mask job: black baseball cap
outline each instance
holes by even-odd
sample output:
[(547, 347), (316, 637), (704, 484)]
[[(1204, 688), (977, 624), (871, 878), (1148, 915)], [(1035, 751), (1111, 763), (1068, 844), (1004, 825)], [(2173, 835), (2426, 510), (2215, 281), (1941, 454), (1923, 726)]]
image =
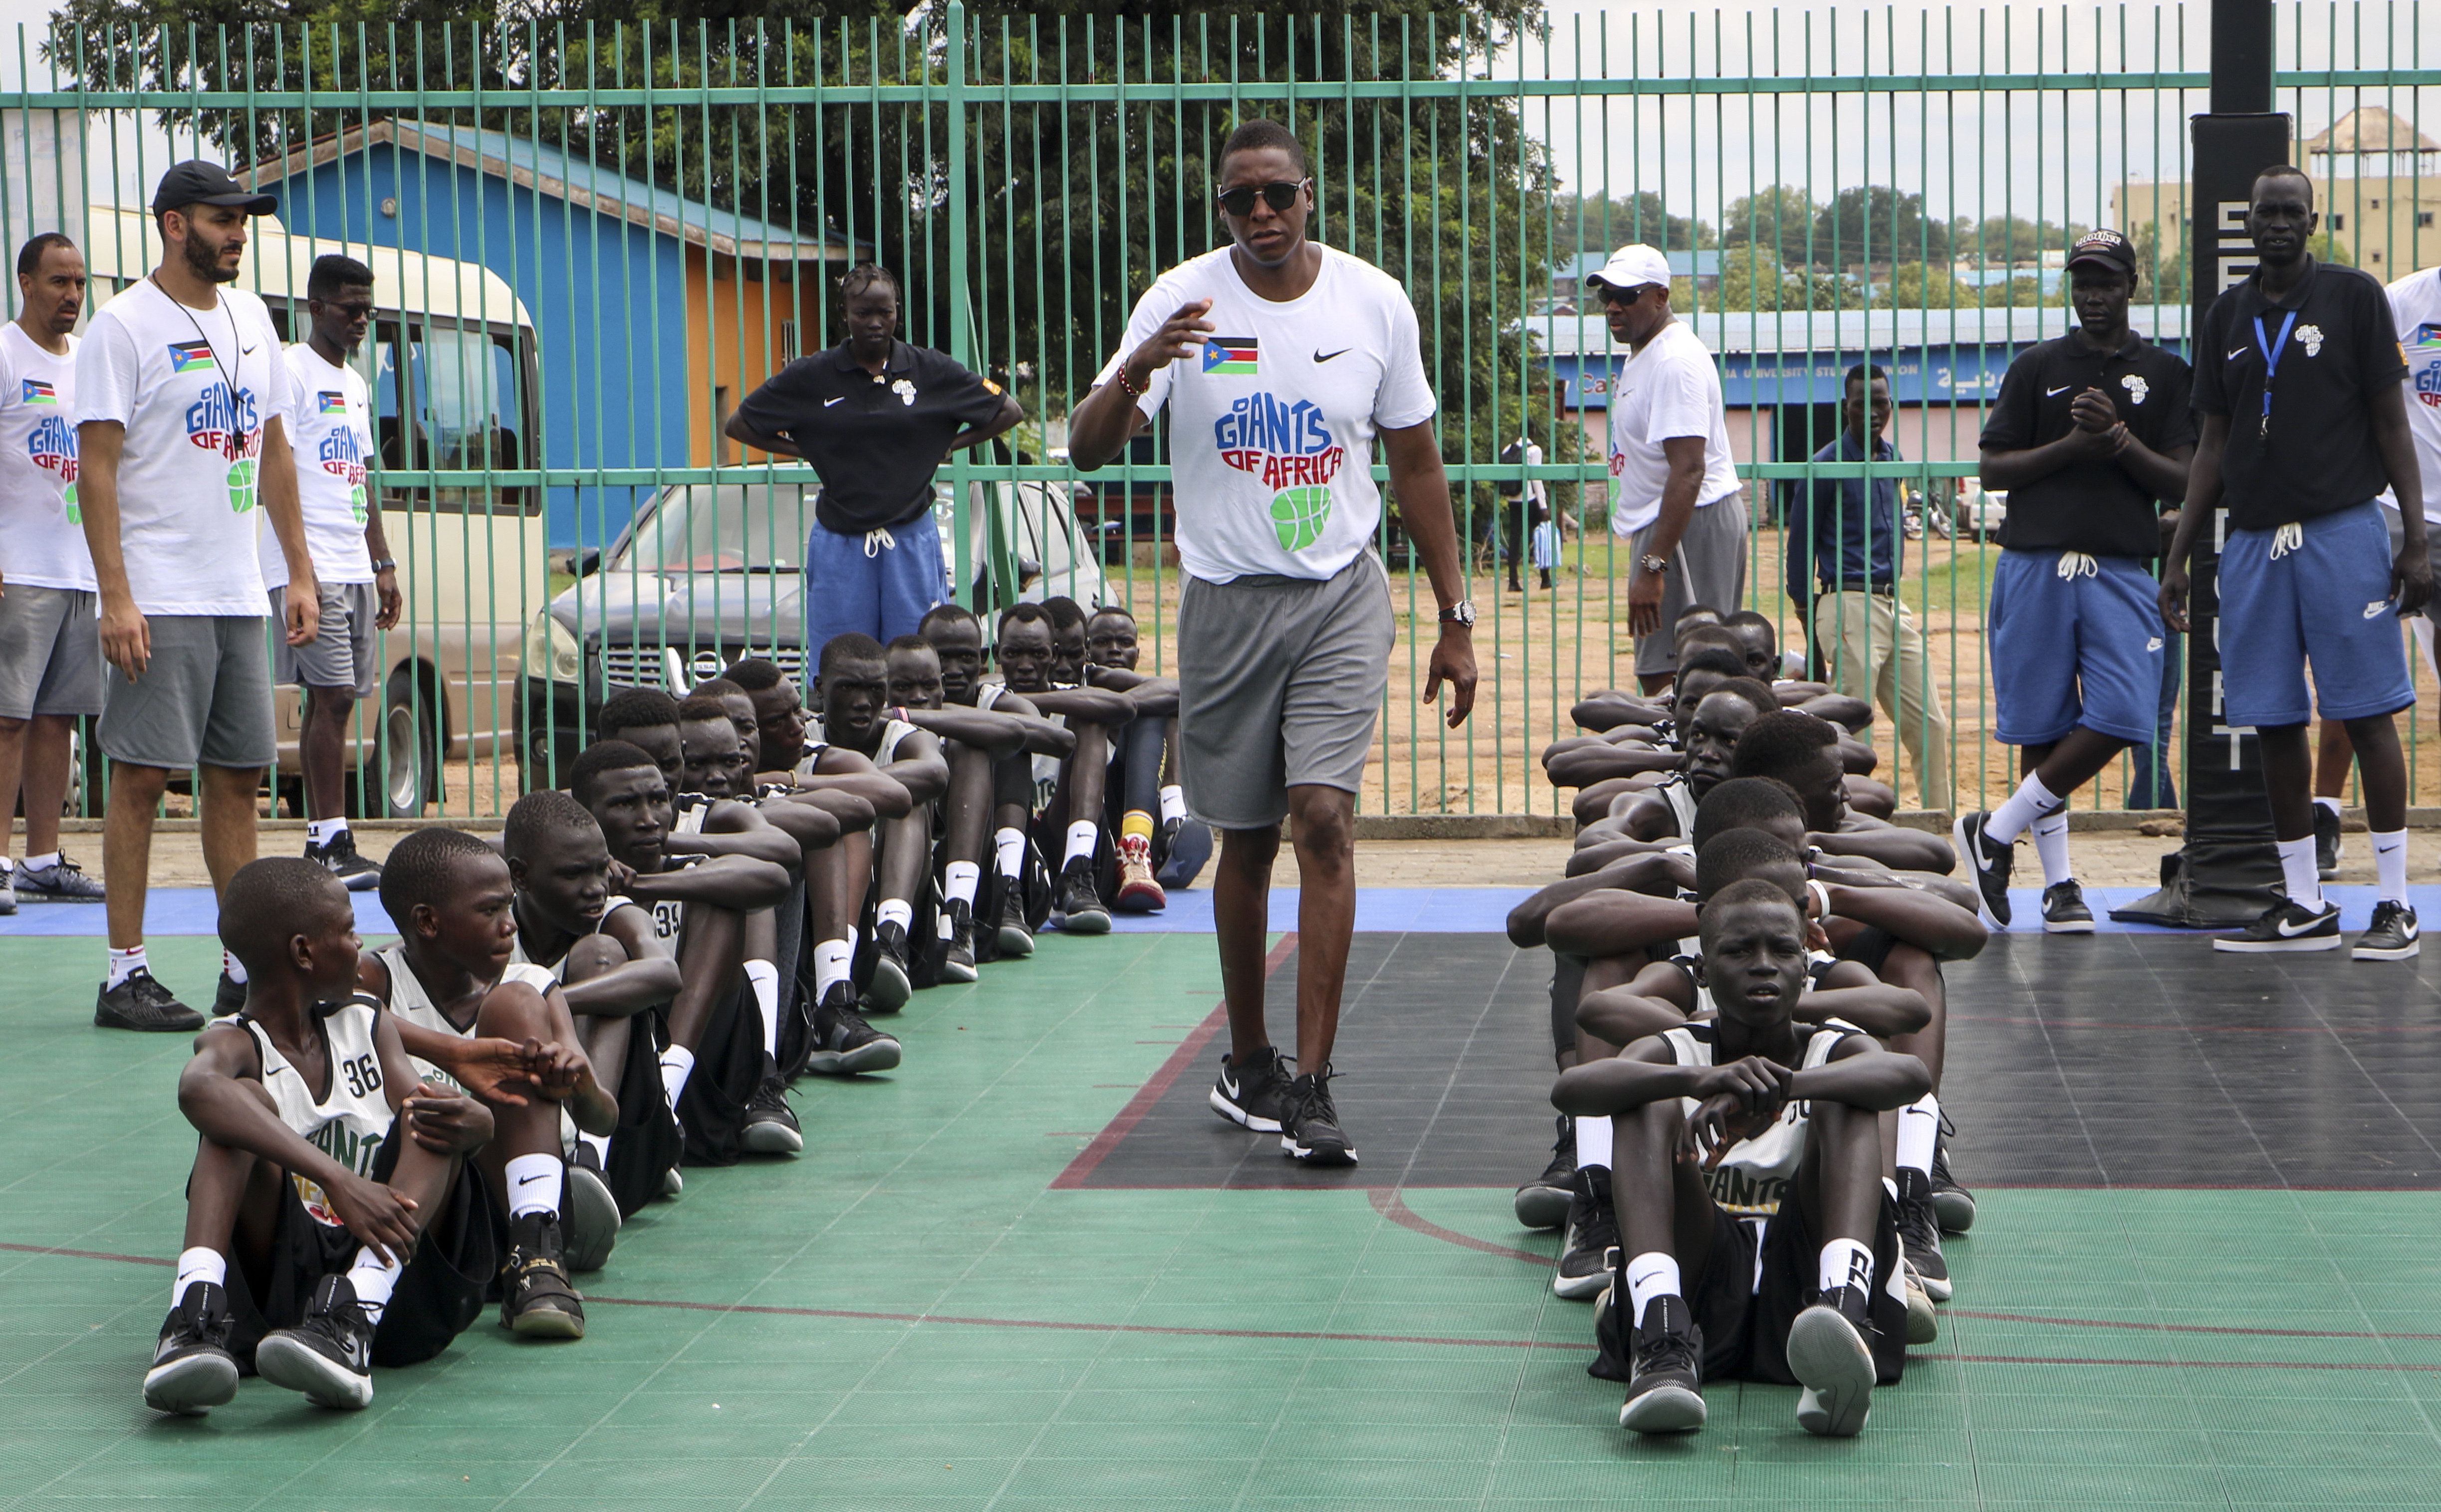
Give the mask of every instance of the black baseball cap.
[(2095, 262), (2117, 268), (2133, 278), (2137, 271), (2137, 261), (2133, 246), (2125, 236), (2113, 228), (2096, 228), (2088, 232), (2075, 243), (2067, 261), (2067, 265), (2072, 268), (2080, 262)]
[(277, 196), (242, 187), (223, 165), (202, 160), (190, 160), (173, 165), (161, 176), (151, 203), (155, 214), (198, 204), (236, 207), (257, 215), (273, 213), (277, 207)]

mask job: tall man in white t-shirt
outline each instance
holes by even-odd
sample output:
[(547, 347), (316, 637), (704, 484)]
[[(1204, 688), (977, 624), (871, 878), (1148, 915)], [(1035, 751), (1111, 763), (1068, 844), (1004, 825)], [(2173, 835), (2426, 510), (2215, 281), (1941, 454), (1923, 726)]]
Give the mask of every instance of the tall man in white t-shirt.
[(74, 325), (82, 311), (88, 275), (80, 250), (60, 232), (44, 232), (27, 241), (17, 257), (20, 314), (0, 332), (0, 824), (12, 811), (22, 789), (27, 819), (27, 858), (12, 872), (0, 835), (0, 914), (14, 913), (21, 893), (28, 900), (100, 902), (102, 888), (63, 855), (58, 835), (70, 768), (70, 735), (76, 718), (100, 712), (102, 688), (92, 564), (78, 521), (76, 433), (67, 419), (73, 401)]
[[(311, 268), (307, 288), (308, 339), (289, 347), (282, 356), (294, 380), (297, 404), (290, 439), (297, 464), (298, 502), (319, 594), (317, 636), (310, 642), (280, 650), (277, 679), (305, 689), (298, 750), (309, 825), (305, 858), (327, 867), (353, 891), (378, 887), (381, 868), (358, 854), (344, 813), (345, 749), (353, 704), (377, 693), (376, 631), (394, 627), (400, 611), (400, 589), (366, 465), (373, 455), (369, 386), (352, 363), (369, 331), (374, 308), (373, 271), (353, 258), (325, 254)], [(287, 566), (278, 536), (267, 531), (258, 538), (259, 560), (274, 618), (284, 618)]]
[[(1382, 516), (1370, 468), (1377, 435), (1407, 532), (1425, 565), (1441, 621), (1423, 699), (1451, 683), (1450, 726), (1471, 711), (1475, 675), (1466, 588), (1413, 308), (1398, 281), (1356, 258), (1306, 239), (1314, 195), (1303, 150), (1286, 127), (1259, 118), (1237, 127), (1220, 152), (1217, 201), (1233, 243), (1166, 272), (1137, 303), (1123, 344), (1071, 418), (1070, 456), (1086, 472), (1113, 459), (1147, 421), (1169, 404), (1184, 585), (1178, 630), (1182, 776), (1189, 811), (1225, 835), (1213, 899), (1232, 1043), (1211, 1099), (1216, 1111), (1254, 1130), (1279, 1130), (1284, 1153), (1315, 1165), (1355, 1162), (1328, 1086), (1354, 913), (1353, 808), (1386, 678), (1395, 628), (1383, 566), (1370, 549)], [(1263, 1014), (1268, 891), (1283, 818), (1292, 817), (1301, 874), (1296, 1059), (1292, 1064), (1271, 1044)]]
[[(80, 449), (80, 511), (99, 585), (102, 655), (110, 665), (97, 741), (112, 764), (105, 819), (104, 863), (110, 958), (95, 1017), (104, 1027), (173, 1031), (197, 1027), (197, 1017), (149, 973), (142, 935), (155, 808), (172, 771), (198, 767), (204, 856), (217, 894), (256, 854), (256, 796), (276, 751), (256, 510), (265, 512), (290, 569), (284, 639), (300, 645), (316, 638), (319, 602), (298, 504), (295, 467), (281, 419), (294, 409), (294, 383), (262, 300), (235, 288), (249, 216), (273, 211), (275, 197), (245, 190), (219, 165), (191, 160), (170, 168), (157, 186), (152, 207), (164, 244), (161, 265), (96, 312), (77, 353), (75, 411)], [(226, 952), (215, 1009), (243, 1007), (244, 966)]]
[(1630, 347), (1610, 391), (1610, 524), (1615, 534), (1628, 539), (1634, 559), (1629, 603), (1636, 672), (1645, 693), (1670, 684), (1676, 665), (1672, 625), (1690, 604), (1709, 603), (1727, 613), (1745, 602), (1746, 516), (1730, 450), (1721, 383), (1709, 351), (1670, 310), (1670, 268), (1663, 253), (1636, 243), (1619, 248), (1587, 281), (1601, 298), (1612, 337)]

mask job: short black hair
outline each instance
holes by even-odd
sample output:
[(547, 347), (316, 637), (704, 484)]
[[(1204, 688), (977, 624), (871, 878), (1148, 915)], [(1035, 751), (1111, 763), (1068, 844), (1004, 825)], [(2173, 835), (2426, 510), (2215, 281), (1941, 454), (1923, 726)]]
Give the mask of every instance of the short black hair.
[(931, 642), (918, 634), (905, 634), (893, 639), (883, 647), (885, 655), (903, 651), (912, 653), (916, 652), (937, 654)]
[(22, 245), (16, 259), (16, 271), (20, 278), (32, 278), (38, 273), (43, 256), (53, 246), (63, 246), (74, 250), (76, 245), (66, 235), (57, 231), (46, 231), (36, 234)]
[(886, 662), (886, 654), (880, 642), (873, 637), (859, 632), (850, 631), (834, 636), (822, 647), (818, 661), (818, 675), (826, 677), (838, 662), (847, 659)]
[(1273, 119), (1258, 117), (1239, 123), (1224, 141), (1216, 162), (1218, 171), (1224, 171), (1228, 158), (1239, 152), (1274, 149), (1286, 152), (1292, 159), (1296, 172), (1302, 177), (1310, 171), (1303, 145), (1288, 127)]
[(1707, 641), (1735, 649), (1738, 643), (1733, 630), (1725, 617), (1718, 621), (1709, 624), (1698, 624), (1688, 628), (1683, 635), (1676, 638), (1680, 644)]
[(1848, 369), (1843, 378), (1843, 395), (1862, 384), (1868, 386), (1874, 381), (1888, 382), (1888, 374), (1883, 369), (1870, 362), (1860, 362)]
[(1680, 653), (1675, 676), (1681, 680), (1690, 673), (1700, 671), (1712, 671), (1733, 678), (1744, 678), (1746, 673), (1746, 665), (1743, 655), (1723, 645), (1713, 644)]
[(718, 697), (697, 693), (689, 697), (678, 706), (678, 716), (679, 722), (718, 723), (725, 726), (731, 723), (728, 711)]
[(887, 284), (895, 297), (903, 298), (903, 291), (896, 276), (882, 264), (864, 261), (852, 266), (840, 278), (839, 290), (842, 299), (853, 297), (877, 284)]
[(768, 691), (787, 679), (786, 672), (774, 661), (760, 657), (748, 657), (737, 660), (726, 668), (720, 678), (750, 693)]
[(319, 863), (294, 856), (262, 858), (246, 864), (234, 873), (221, 900), (217, 932), (223, 945), (253, 974), (269, 972), (277, 965), (287, 940), (322, 922), (332, 911), (353, 914), (348, 893), (335, 875)]
[(745, 694), (747, 691), (743, 686), (724, 676), (709, 678), (695, 684), (690, 691), (689, 697), (719, 698), (733, 694)]
[(1088, 623), (1093, 619), (1108, 616), (1124, 619), (1132, 624), (1137, 621), (1130, 609), (1117, 604), (1102, 604), (1094, 608), (1088, 616)]
[[(523, 859), (532, 855), (534, 847), (547, 837), (557, 834), (589, 831), (599, 837), (599, 825), (589, 811), (570, 793), (552, 789), (537, 789), (520, 798), (512, 807), (504, 822), (503, 850), (508, 856)], [(621, 742), (603, 742), (588, 749), (588, 756), (606, 746), (636, 752), (637, 748)]]
[(1030, 601), (1022, 601), (1012, 604), (1003, 610), (999, 618), (999, 629), (1004, 633), (1011, 623), (1026, 623), (1040, 622), (1055, 630), (1058, 626), (1055, 619), (1042, 603)]
[(605, 773), (641, 767), (660, 771), (659, 764), (642, 748), (628, 742), (617, 740), (602, 740), (593, 744), (578, 756), (570, 773), (569, 793), (581, 803)]
[(1749, 704), (1760, 714), (1771, 714), (1780, 709), (1777, 696), (1768, 685), (1756, 678), (1742, 675), (1729, 678), (1707, 694), (1707, 698), (1726, 693), (1739, 698)]
[(1682, 609), (1673, 621), (1673, 627), (1698, 616), (1709, 616), (1716, 621), (1722, 618), (1722, 612), (1713, 605), (1703, 603), (1693, 603)]
[(2313, 179), (2303, 170), (2290, 164), (2279, 164), (2263, 169), (2254, 177), (2250, 186), (2249, 202), (2252, 199), (2253, 189), (2267, 179), (2286, 177), (2292, 177), (2305, 182), (2306, 186), (2309, 205), (2313, 203), (2314, 191)]
[(1767, 904), (1789, 909), (1797, 915), (1801, 926), (1804, 915), (1801, 906), (1778, 885), (1761, 878), (1748, 878), (1729, 882), (1709, 899), (1703, 920), (1707, 927), (1729, 908), (1752, 904)]
[(1043, 608), (1050, 618), (1056, 630), (1063, 630), (1083, 625), (1088, 618), (1084, 609), (1075, 599), (1064, 596), (1056, 596), (1042, 601)]
[(1766, 867), (1784, 866), (1798, 873), (1801, 893), (1802, 865), (1799, 855), (1781, 841), (1760, 830), (1747, 828), (1725, 830), (1697, 848), (1695, 890), (1700, 899), (1712, 899), (1739, 882), (1751, 878)]
[(623, 692), (606, 702), (595, 721), (595, 731), (606, 736), (628, 730), (674, 725), (678, 721), (679, 705), (678, 700), (660, 689), (636, 688)]
[(418, 905), (436, 906), (444, 898), (462, 891), (466, 869), (481, 860), (499, 865), (501, 858), (484, 840), (464, 831), (444, 827), (419, 828), (399, 840), (383, 863), (378, 887), (382, 907), (401, 931), (406, 931), (413, 909)]
[(326, 254), (316, 258), (309, 272), (306, 293), (309, 299), (323, 300), (330, 298), (342, 289), (359, 287), (370, 289), (374, 285), (374, 271), (358, 260), (339, 254)]
[(1732, 758), (1732, 777), (1774, 777), (1815, 757), (1826, 747), (1835, 747), (1838, 737), (1836, 727), (1812, 714), (1794, 710), (1780, 710), (1760, 717), (1739, 740)]
[(1689, 840), (1700, 854), (1712, 837), (1730, 831), (1750, 828), (1774, 819), (1804, 819), (1803, 806), (1792, 787), (1773, 777), (1734, 777), (1721, 781), (1698, 802)]
[(1721, 622), (1722, 627), (1732, 631), (1749, 626), (1762, 628), (1768, 635), (1775, 649), (1778, 643), (1777, 627), (1769, 617), (1752, 609), (1742, 609), (1724, 617)]
[(973, 612), (963, 605), (953, 603), (943, 603), (927, 611), (918, 621), (918, 634), (925, 633), (937, 621), (976, 623), (980, 633), (981, 621)]

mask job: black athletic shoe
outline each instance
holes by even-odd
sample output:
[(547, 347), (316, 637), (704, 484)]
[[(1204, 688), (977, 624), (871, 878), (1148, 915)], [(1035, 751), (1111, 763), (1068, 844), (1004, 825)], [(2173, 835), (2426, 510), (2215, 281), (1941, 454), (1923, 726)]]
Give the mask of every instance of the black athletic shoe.
[(1564, 1226), (1573, 1197), (1576, 1151), (1573, 1119), (1563, 1113), (1556, 1118), (1557, 1135), (1549, 1162), (1540, 1176), (1515, 1189), (1514, 1213), (1521, 1226), (1538, 1230), (1552, 1230)]
[(970, 983), (979, 980), (974, 942), (974, 926), (971, 906), (964, 899), (952, 899), (947, 904), (942, 917), (948, 921), (949, 930), (940, 971), (942, 980), (949, 982)]
[(1675, 1295), (1654, 1298), (1635, 1334), (1632, 1374), (1618, 1421), (1622, 1429), (1644, 1434), (1689, 1432), (1704, 1428), (1708, 1412), (1699, 1389), (1704, 1337), (1684, 1299)]
[(1961, 815), (1953, 824), (1953, 845), (1979, 891), (1986, 923), (1995, 927), (2008, 927), (2013, 915), (2007, 890), (2014, 862), (2014, 847), (1992, 840), (1982, 833), (1990, 815), (1982, 810)]
[(1802, 1388), (1796, 1417), (1802, 1430), (1819, 1436), (1853, 1436), (1865, 1427), (1876, 1373), (1871, 1347), (1870, 1296), (1864, 1288), (1844, 1285), (1824, 1293), (1792, 1322), (1785, 1347), (1786, 1362)]
[(1925, 1173), (1902, 1167), (1897, 1174), (1896, 1223), (1904, 1252), (1927, 1296), (1938, 1302), (1949, 1301), (1954, 1291), (1940, 1242), (1940, 1224), (1929, 1179)]
[(1940, 1335), (1939, 1318), (1935, 1303), (1911, 1261), (1902, 1256), (1901, 1263), (1906, 1307), (1905, 1342), (1910, 1348), (1926, 1346), (1938, 1341)]
[(2320, 909), (2310, 909), (2292, 901), (2284, 900), (2269, 909), (2239, 934), (2214, 937), (2213, 945), (2218, 951), (2251, 953), (2319, 951), (2338, 948), (2342, 944), (2339, 906), (2325, 900)]
[(852, 983), (838, 982), (816, 1008), (813, 1025), (815, 1042), (806, 1058), (805, 1070), (818, 1074), (847, 1075), (892, 1069), (899, 1065), (903, 1050), (898, 1040), (875, 1029), (856, 1011)]
[(2394, 901), (2385, 900), (2377, 903), (2369, 927), (2359, 937), (2351, 952), (2355, 960), (2402, 960), (2416, 956), (2420, 949), (2420, 935), (2416, 914), (2413, 907)]
[(1233, 1056), (1224, 1053), (1220, 1072), (1206, 1101), (1222, 1117), (1254, 1132), (1275, 1133), (1280, 1132), (1284, 1099), (1293, 1074), (1293, 1057), (1282, 1055), (1275, 1047), (1267, 1046), (1251, 1053), (1242, 1066), (1234, 1063)]
[(805, 1148), (801, 1126), (787, 1098), (787, 1084), (770, 1056), (765, 1056), (763, 1077), (748, 1106), (739, 1136), (740, 1148), (750, 1153), (765, 1155), (798, 1155)]
[(98, 994), (94, 1021), (96, 1026), (142, 1032), (190, 1032), (203, 1028), (206, 1018), (179, 1001), (146, 970), (137, 969), (115, 988), (104, 986)]
[(522, 1337), (574, 1340), (585, 1336), (585, 1322), (581, 1296), (570, 1283), (564, 1267), (561, 1224), (556, 1214), (542, 1213), (513, 1217), (510, 1224), (511, 1247), (501, 1270), (500, 1324)]
[(257, 1372), (269, 1383), (301, 1393), (318, 1406), (353, 1411), (368, 1406), (373, 1395), (369, 1355), (374, 1329), (345, 1275), (327, 1275), (320, 1280), (301, 1323), (269, 1333), (256, 1348)]
[(2343, 849), (2342, 823), (2340, 813), (2317, 801), (2313, 806), (2313, 818), (2317, 870), (2319, 880), (2329, 881), (2337, 877)]
[(1574, 1172), (1571, 1202), (1566, 1216), (1563, 1247), (1552, 1283), (1555, 1295), (1568, 1300), (1587, 1300), (1597, 1297), (1611, 1280), (1619, 1240), (1611, 1190), (1611, 1172), (1607, 1167), (1587, 1166)]
[(2047, 888), (2042, 895), (2041, 908), (2044, 931), (2048, 933), (2089, 933), (2094, 931), (2095, 924), (2093, 914), (2084, 899), (2080, 886), (2073, 878)]
[(1035, 938), (1025, 911), (1022, 888), (1016, 879), (1004, 878), (1001, 913), (996, 927), (997, 953), (1000, 959), (1024, 959), (1034, 954)]
[(1317, 1072), (1297, 1074), (1282, 1096), (1279, 1121), (1281, 1148), (1285, 1155), (1311, 1166), (1349, 1166), (1359, 1162), (1351, 1142), (1337, 1123), (1335, 1107), (1327, 1083), (1336, 1075), (1327, 1062)]
[(1955, 1132), (1955, 1125), (1944, 1110), (1942, 1121), (1943, 1128), (1937, 1139), (1931, 1170), (1931, 1199), (1939, 1226), (1945, 1234), (1964, 1233), (1973, 1227), (1978, 1204), (1972, 1194), (1956, 1181), (1950, 1171), (1946, 1156), (1949, 1136)]
[(601, 1269), (614, 1249), (624, 1219), (609, 1188), (593, 1146), (580, 1140), (567, 1165), (562, 1231), (565, 1265), (572, 1273)]
[(17, 897), (24, 902), (101, 903), (106, 898), (104, 883), (86, 874), (80, 866), (63, 853), (56, 862), (41, 868), (21, 865), (14, 871), (13, 885)]
[(304, 858), (328, 869), (352, 891), (371, 891), (378, 887), (382, 867), (357, 853), (352, 831), (343, 831), (324, 844), (317, 846), (309, 842), (305, 849)]
[(874, 967), (860, 1006), (870, 1012), (884, 1013), (896, 1012), (906, 1003), (913, 990), (906, 930), (895, 922), (877, 925), (874, 931), (875, 959)]
[(226, 1346), (232, 1324), (223, 1286), (199, 1282), (189, 1286), (165, 1319), (143, 1385), (144, 1401), (154, 1411), (187, 1415), (200, 1415), (234, 1398), (241, 1371)]
[(211, 1016), (215, 1018), (228, 1017), (243, 1010), (246, 999), (246, 990), (244, 984), (238, 982), (225, 970), (217, 980)]
[(1090, 935), (1107, 934), (1111, 927), (1111, 913), (1098, 895), (1091, 858), (1079, 855), (1066, 865), (1058, 880), (1053, 909), (1063, 933)]

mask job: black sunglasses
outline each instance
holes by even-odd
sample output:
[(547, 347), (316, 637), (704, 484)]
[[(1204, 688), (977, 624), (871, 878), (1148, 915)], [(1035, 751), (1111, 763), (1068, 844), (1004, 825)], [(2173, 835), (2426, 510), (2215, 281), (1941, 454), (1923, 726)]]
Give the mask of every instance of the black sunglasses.
[(1274, 211), (1286, 211), (1293, 205), (1310, 180), (1271, 182), (1258, 187), (1239, 186), (1219, 190), (1217, 199), (1223, 211), (1231, 216), (1243, 217), (1252, 212), (1257, 194)]

